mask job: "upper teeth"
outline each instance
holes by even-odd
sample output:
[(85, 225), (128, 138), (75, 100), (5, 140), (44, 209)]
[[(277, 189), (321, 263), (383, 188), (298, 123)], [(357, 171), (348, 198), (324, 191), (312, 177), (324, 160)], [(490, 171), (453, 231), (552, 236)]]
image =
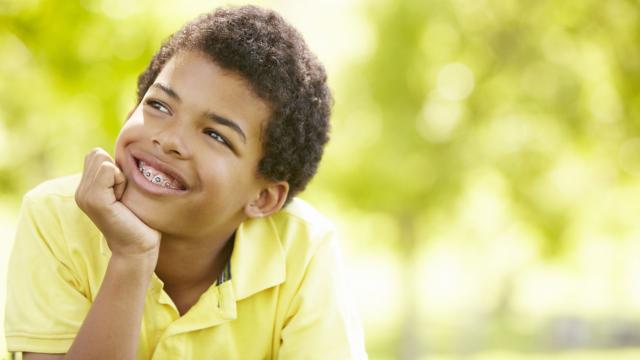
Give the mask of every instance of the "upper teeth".
[(178, 187), (173, 184), (173, 179), (168, 179), (163, 176), (164, 174), (160, 173), (152, 167), (147, 165), (140, 161), (139, 166), (139, 170), (143, 175), (147, 179), (151, 182), (155, 184), (160, 185), (167, 188), (178, 189)]

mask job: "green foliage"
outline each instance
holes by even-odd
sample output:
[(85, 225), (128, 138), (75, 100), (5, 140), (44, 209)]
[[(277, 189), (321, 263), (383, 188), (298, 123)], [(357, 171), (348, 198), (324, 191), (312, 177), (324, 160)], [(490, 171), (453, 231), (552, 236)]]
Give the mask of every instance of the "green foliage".
[(8, 6), (9, 13), (0, 13), (0, 50), (4, 55), (0, 61), (3, 80), (0, 84), (1, 121), (0, 166), (1, 191), (3, 196), (20, 194), (44, 179), (80, 170), (84, 154), (92, 147), (99, 146), (110, 149), (127, 112), (135, 106), (135, 81), (138, 73), (144, 68), (166, 32), (158, 31), (163, 28), (156, 14), (140, 14), (122, 19), (114, 18), (99, 8), (100, 2), (73, 2), (41, 1), (36, 5), (27, 3)]
[(637, 151), (621, 159), (620, 152), (625, 143), (638, 137), (638, 86), (640, 82), (640, 52), (636, 46), (640, 29), (637, 4), (627, 1), (516, 2), (512, 1), (404, 1), (379, 2), (369, 7), (376, 40), (374, 51), (361, 63), (354, 65), (344, 83), (346, 96), (336, 106), (336, 136), (341, 144), (330, 155), (331, 169), (323, 172), (323, 181), (357, 207), (400, 214), (428, 213), (445, 209), (455, 212), (477, 179), (488, 173), (501, 184), (504, 204), (515, 219), (523, 220), (541, 233), (544, 253), (551, 256), (562, 254), (571, 238), (566, 235), (592, 191), (612, 189), (626, 184), (637, 176)]

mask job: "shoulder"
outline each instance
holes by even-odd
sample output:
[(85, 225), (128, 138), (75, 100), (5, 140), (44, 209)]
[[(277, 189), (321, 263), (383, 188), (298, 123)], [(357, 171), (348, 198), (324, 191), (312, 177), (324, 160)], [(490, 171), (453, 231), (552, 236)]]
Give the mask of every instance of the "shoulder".
[(36, 200), (45, 201), (54, 198), (69, 198), (74, 199), (76, 189), (80, 181), (81, 174), (75, 174), (44, 181), (25, 194), (25, 199), (32, 201)]
[(274, 227), (282, 249), (286, 264), (287, 282), (291, 284), (299, 284), (312, 266), (325, 262), (332, 262), (335, 254), (331, 250), (339, 248), (337, 233), (335, 226), (329, 219), (309, 204), (303, 200), (295, 198), (282, 210), (272, 216)]
[(75, 203), (75, 192), (80, 180), (80, 175), (78, 174), (48, 180), (43, 182), (25, 194), (22, 206), (24, 215), (34, 218), (34, 222), (38, 223), (42, 226), (49, 228), (54, 228), (61, 225), (61, 218), (71, 222), (83, 221), (85, 216)]
[[(282, 244), (287, 249), (295, 245), (306, 248), (307, 252), (312, 250), (334, 236), (336, 231), (333, 223), (325, 216), (305, 201), (295, 197), (287, 206), (277, 213), (272, 216), (273, 222), (278, 233)], [(296, 244), (291, 243), (295, 240)]]
[(285, 214), (289, 216), (295, 217), (301, 220), (310, 224), (315, 224), (319, 226), (329, 227), (333, 226), (330, 220), (308, 203), (306, 201), (299, 198), (293, 198), (290, 203), (279, 212), (279, 214)]
[(346, 273), (335, 226), (326, 217), (302, 200), (295, 199), (274, 218), (274, 223), (281, 222), (279, 232), (286, 259), (286, 282), (280, 287), (279, 302), (283, 307), (280, 313), (282, 326), (280, 356), (286, 358), (300, 358), (310, 353), (319, 354), (327, 358), (366, 358), (364, 347), (364, 339), (358, 313), (354, 307), (346, 280)]
[(322, 245), (328, 242), (334, 232), (332, 224), (322, 215), (305, 202), (296, 198), (285, 208), (267, 217), (248, 219), (240, 225), (236, 232), (234, 247), (231, 257), (231, 266), (237, 298), (242, 299), (261, 290), (285, 283), (284, 287), (290, 289), (289, 294), (294, 292)]
[[(96, 231), (95, 227), (85, 214), (79, 209), (75, 201), (75, 192), (80, 180), (80, 175), (78, 174), (45, 181), (26, 193), (23, 199), (21, 215), (23, 223), (28, 224), (33, 228), (38, 236), (49, 242), (64, 243), (69, 244), (81, 240), (88, 234), (95, 235)], [(24, 232), (27, 236), (33, 232)]]

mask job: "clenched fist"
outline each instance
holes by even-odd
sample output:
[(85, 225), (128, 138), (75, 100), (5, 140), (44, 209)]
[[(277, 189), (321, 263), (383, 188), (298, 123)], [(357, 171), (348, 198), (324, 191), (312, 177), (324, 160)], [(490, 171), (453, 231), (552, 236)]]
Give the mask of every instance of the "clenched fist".
[(75, 194), (75, 200), (80, 209), (85, 212), (103, 234), (114, 256), (129, 257), (149, 256), (157, 261), (161, 235), (157, 230), (151, 228), (144, 223), (128, 208), (120, 200), (127, 185), (127, 179), (111, 157), (104, 149), (96, 148), (89, 153), (85, 158), (84, 168), (80, 183)]

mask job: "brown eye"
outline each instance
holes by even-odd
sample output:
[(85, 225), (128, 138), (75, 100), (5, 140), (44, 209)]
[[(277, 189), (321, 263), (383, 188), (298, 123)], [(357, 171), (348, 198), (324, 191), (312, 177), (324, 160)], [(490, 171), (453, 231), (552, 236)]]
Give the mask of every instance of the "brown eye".
[(165, 105), (155, 100), (148, 100), (147, 99), (146, 104), (156, 110), (170, 115), (171, 114), (170, 112)]
[(229, 147), (229, 144), (225, 138), (217, 132), (216, 131), (207, 129), (203, 132), (215, 140)]

